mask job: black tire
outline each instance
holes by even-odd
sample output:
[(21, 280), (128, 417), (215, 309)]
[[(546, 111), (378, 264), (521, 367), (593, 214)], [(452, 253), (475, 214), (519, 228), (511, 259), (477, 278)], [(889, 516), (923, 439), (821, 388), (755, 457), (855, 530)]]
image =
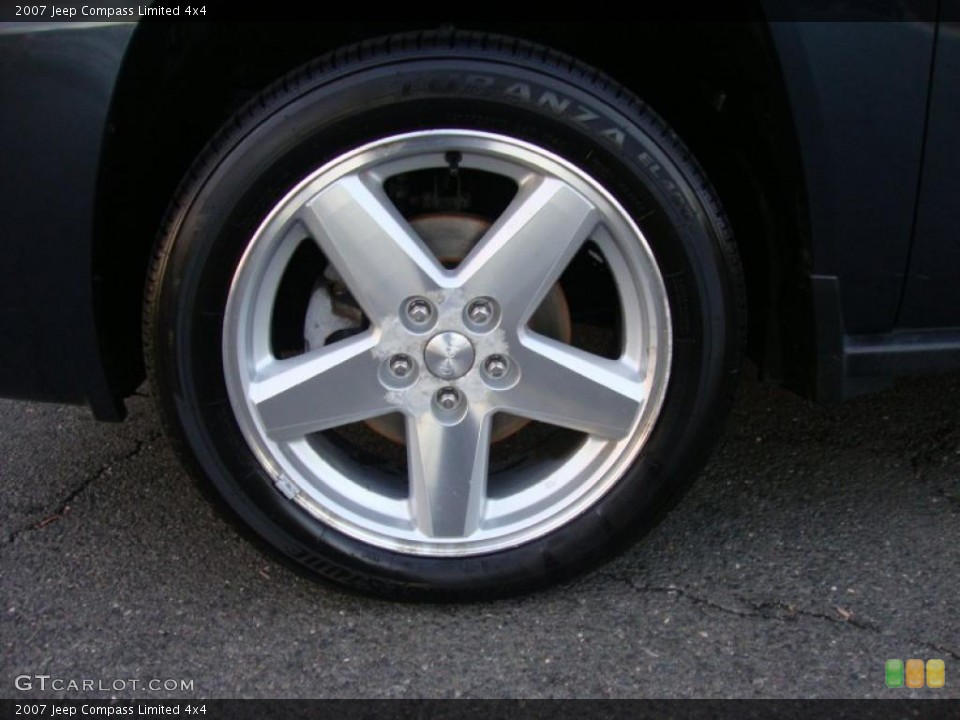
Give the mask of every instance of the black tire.
[[(495, 35), (423, 33), (395, 36), (346, 48), (297, 70), (270, 87), (227, 123), (197, 160), (173, 202), (155, 256), (146, 293), (144, 333), (150, 379), (170, 435), (187, 465), (222, 498), (229, 510), (275, 550), (324, 578), (354, 589), (395, 598), (472, 599), (531, 590), (594, 566), (649, 530), (667, 503), (686, 487), (707, 457), (729, 408), (740, 364), (745, 324), (744, 292), (740, 264), (719, 202), (684, 144), (649, 107), (600, 72), (551, 50)], [(670, 378), (660, 416), (639, 457), (617, 483), (588, 511), (539, 539), (491, 554), (454, 558), (416, 556), (393, 552), (360, 541), (316, 520), (278, 491), (244, 439), (228, 400), (221, 354), (222, 315), (231, 279), (249, 239), (271, 207), (311, 171), (347, 151), (388, 135), (443, 126), (484, 130), (511, 136), (543, 147), (595, 177), (642, 226), (665, 282), (674, 338)]]

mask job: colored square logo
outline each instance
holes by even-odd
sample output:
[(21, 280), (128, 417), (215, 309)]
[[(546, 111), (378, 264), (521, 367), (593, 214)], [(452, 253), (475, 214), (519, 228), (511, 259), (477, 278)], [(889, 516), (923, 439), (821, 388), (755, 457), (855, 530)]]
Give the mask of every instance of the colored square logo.
[(924, 685), (924, 664), (923, 660), (917, 659), (908, 659), (906, 662), (906, 676), (905, 683), (908, 688), (922, 688)]
[(941, 659), (929, 659), (926, 665), (926, 683), (928, 688), (940, 688), (944, 687), (945, 681), (945, 662)]
[(888, 688), (895, 688), (902, 687), (904, 683), (904, 665), (902, 660), (896, 659), (888, 659), (885, 665), (885, 683)]

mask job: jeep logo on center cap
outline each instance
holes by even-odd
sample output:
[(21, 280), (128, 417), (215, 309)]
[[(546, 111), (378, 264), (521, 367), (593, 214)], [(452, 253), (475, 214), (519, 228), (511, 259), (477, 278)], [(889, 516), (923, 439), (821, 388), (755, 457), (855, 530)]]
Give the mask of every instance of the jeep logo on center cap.
[(431, 373), (440, 378), (447, 380), (459, 378), (468, 372), (474, 363), (475, 355), (473, 345), (465, 336), (455, 332), (445, 332), (435, 335), (427, 344), (424, 351), (424, 361)]

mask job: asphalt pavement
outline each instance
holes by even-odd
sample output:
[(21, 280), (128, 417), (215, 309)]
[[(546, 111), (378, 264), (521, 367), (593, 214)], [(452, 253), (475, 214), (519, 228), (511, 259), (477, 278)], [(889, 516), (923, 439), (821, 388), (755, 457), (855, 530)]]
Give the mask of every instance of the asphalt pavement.
[[(130, 418), (120, 426), (96, 423), (85, 409), (0, 400), (0, 504), (3, 508), (0, 562), (0, 696), (9, 698), (324, 697), (446, 698), (453, 697), (809, 697), (960, 697), (960, 374), (902, 380), (884, 392), (825, 408), (746, 378), (721, 444), (691, 492), (647, 539), (616, 560), (574, 582), (523, 598), (464, 605), (398, 604), (349, 595), (310, 581), (260, 554), (212, 509), (179, 465), (164, 437), (147, 390), (129, 400)], [(947, 685), (942, 689), (884, 688), (884, 662), (890, 658), (944, 659)], [(160, 680), (159, 691), (142, 687)]]

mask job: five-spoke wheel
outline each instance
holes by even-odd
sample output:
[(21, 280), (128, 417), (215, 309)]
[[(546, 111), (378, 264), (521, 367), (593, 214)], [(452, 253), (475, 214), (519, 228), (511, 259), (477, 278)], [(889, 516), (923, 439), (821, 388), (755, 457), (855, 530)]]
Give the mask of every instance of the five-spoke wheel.
[[(224, 361), (230, 397), (248, 441), (265, 458), (277, 482), (310, 512), (357, 538), (388, 548), (438, 556), (482, 553), (540, 536), (592, 503), (635, 457), (657, 416), (667, 383), (671, 343), (668, 307), (663, 282), (640, 231), (619, 204), (590, 177), (544, 149), (503, 136), (467, 130), (437, 130), (385, 138), (337, 158), (299, 184), (270, 213), (242, 259), (231, 288), (223, 330)], [(488, 173), (510, 181), (516, 194), (455, 266), (448, 268), (400, 212), (384, 188), (395, 178), (425, 171), (448, 172), (448, 157), (456, 153), (458, 173)], [(363, 330), (291, 357), (277, 357), (271, 342), (271, 322), (286, 269), (304, 241), (314, 243), (364, 315)], [(572, 260), (588, 241), (611, 267), (623, 325), (617, 356), (605, 358), (533, 330), (529, 323)], [(404, 416), (407, 484), (406, 497), (376, 479), (364, 462), (330, 461), (335, 449), (322, 432), (393, 413)], [(563, 456), (530, 464), (492, 495), (489, 458), (493, 420), (500, 413), (576, 431)]]

